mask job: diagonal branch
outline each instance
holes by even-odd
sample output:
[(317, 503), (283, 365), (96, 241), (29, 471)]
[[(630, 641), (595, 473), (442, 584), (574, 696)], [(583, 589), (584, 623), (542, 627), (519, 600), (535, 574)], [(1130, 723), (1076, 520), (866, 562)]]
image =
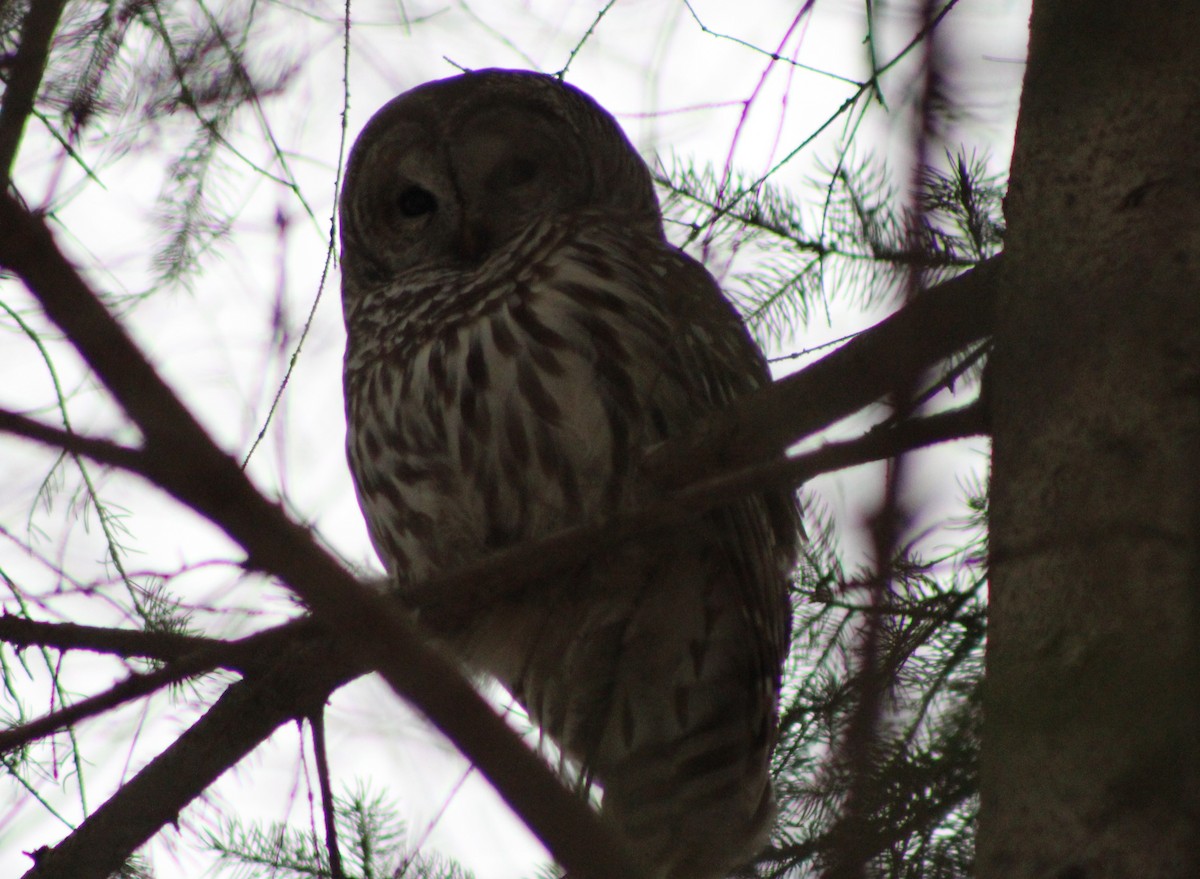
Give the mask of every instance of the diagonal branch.
[(39, 0), (30, 4), (21, 26), (18, 50), (9, 65), (9, 72), (0, 109), (0, 189), (8, 190), (11, 168), (21, 141), (26, 121), (34, 109), (37, 93), (45, 71), (52, 39), (65, 5), (65, 0)]
[(441, 577), (406, 588), (405, 597), (434, 631), (453, 631), (475, 609), (490, 602), (511, 598), (533, 581), (567, 571), (584, 559), (629, 539), (695, 517), (753, 492), (783, 485), (797, 486), (821, 474), (880, 460), (938, 443), (987, 434), (984, 404), (978, 401), (965, 407), (874, 431), (854, 440), (828, 443), (809, 453), (739, 467), (694, 482), (656, 502), (608, 520), (568, 528), (542, 540), (515, 546)]
[(730, 405), (688, 436), (668, 441), (649, 455), (646, 465), (668, 485), (680, 485), (706, 474), (778, 456), (794, 443), (882, 398), (894, 389), (897, 375), (915, 375), (992, 332), (994, 295), (1002, 283), (1003, 255), (993, 258), (948, 281), (923, 291), (907, 306), (808, 367)]
[[(363, 587), (314, 541), (310, 533), (254, 488), (233, 459), (215, 445), (61, 253), (44, 223), (21, 208), (9, 194), (0, 195), (0, 262), (16, 272), (143, 433), (146, 474), (178, 500), (205, 516), (244, 548), (252, 565), (285, 581), (332, 628), (345, 634), (358, 661), (379, 671), (397, 693), (412, 702), (469, 758), (570, 872), (581, 877), (637, 877), (641, 873), (585, 804), (566, 790), (549, 769), (504, 723), (449, 661), (423, 644), (397, 605)], [(147, 813), (136, 822), (137, 832), (126, 830), (110, 838), (94, 837), (89, 845), (79, 844), (80, 830), (42, 857), (30, 876), (104, 877), (123, 860), (115, 840), (137, 847), (176, 813), (160, 813), (147, 801)]]
[(216, 665), (213, 657), (208, 651), (202, 651), (148, 673), (133, 674), (102, 692), (75, 702), (23, 724), (0, 731), (0, 754), (15, 750), (39, 739), (45, 738), (83, 721), (101, 714), (127, 702), (153, 693), (168, 686), (197, 675), (212, 671)]

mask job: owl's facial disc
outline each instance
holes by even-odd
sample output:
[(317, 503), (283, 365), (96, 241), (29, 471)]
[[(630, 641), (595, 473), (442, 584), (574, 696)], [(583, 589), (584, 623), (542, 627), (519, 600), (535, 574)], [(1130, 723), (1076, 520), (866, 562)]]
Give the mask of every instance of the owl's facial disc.
[(588, 164), (572, 129), (561, 119), (538, 107), (509, 106), (501, 110), (484, 107), (466, 116), (446, 149), (462, 209), (461, 256), (468, 261), (486, 259), (493, 251), (544, 217), (559, 215), (589, 205), (592, 183)]
[(366, 284), (392, 280), (410, 270), (473, 271), (536, 224), (564, 222), (581, 211), (612, 211), (612, 216), (657, 238), (662, 236), (661, 219), (649, 172), (613, 119), (584, 95), (551, 77), (514, 71), (480, 71), (425, 84), (394, 99), (373, 117), (352, 152), (342, 203), (344, 269)]

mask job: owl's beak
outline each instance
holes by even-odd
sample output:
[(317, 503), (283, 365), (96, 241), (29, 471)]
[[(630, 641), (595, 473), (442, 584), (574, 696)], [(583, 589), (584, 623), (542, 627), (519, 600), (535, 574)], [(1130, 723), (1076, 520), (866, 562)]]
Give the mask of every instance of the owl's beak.
[(465, 217), (458, 237), (456, 249), (458, 255), (462, 261), (474, 265), (484, 261), (492, 244), (492, 236), (484, 223), (474, 222)]

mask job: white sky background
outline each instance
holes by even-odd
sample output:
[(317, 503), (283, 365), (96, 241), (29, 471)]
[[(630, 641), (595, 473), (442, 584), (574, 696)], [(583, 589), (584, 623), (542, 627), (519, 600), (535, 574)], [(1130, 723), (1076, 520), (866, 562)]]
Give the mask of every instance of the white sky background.
[[(336, 4), (298, 1), (261, 6), (262, 23), (249, 47), (252, 68), (304, 61), (286, 95), (263, 101), (265, 118), (315, 219), (293, 195), (225, 150), (213, 178), (218, 203), (236, 217), (231, 234), (204, 257), (189, 290), (172, 287), (127, 307), (127, 324), (171, 383), (226, 449), (242, 457), (259, 431), (319, 288), (332, 206), (343, 100), (341, 10)], [(865, 79), (864, 5), (850, 0), (822, 0), (778, 51), (824, 76), (702, 32), (684, 5), (666, 0), (621, 0), (605, 15), (572, 64), (567, 78), (611, 110), (646, 156), (675, 154), (698, 164), (726, 162), (745, 101), (771, 67), (736, 143), (735, 168), (758, 177), (817, 129), (855, 90), (839, 78)], [(335, 787), (368, 778), (400, 804), (412, 839), (456, 858), (484, 879), (530, 876), (541, 851), (475, 772), (459, 787), (466, 765), (375, 679), (342, 690), (332, 703), (330, 737)], [(444, 58), (465, 66), (560, 68), (605, 4), (543, 0), (360, 2), (353, 4), (349, 137), (353, 137), (379, 105), (410, 86), (457, 72)], [(154, 281), (151, 256), (164, 237), (154, 212), (165, 168), (186, 142), (187, 126), (169, 118), (150, 123), (130, 118), (85, 137), (79, 149), (103, 185), (88, 183), (35, 122), (30, 125), (14, 179), (27, 202), (55, 207), (61, 242), (98, 287), (118, 295), (146, 292)], [(258, 486), (285, 496), (289, 508), (354, 565), (377, 568), (344, 464), (340, 361), (343, 339), (336, 269), (329, 274), (296, 370), (251, 469)], [(95, 515), (70, 502), (79, 478), (72, 469), (49, 508), (35, 500), (53, 457), (0, 437), (0, 569), (22, 589), (38, 618), (114, 626), (128, 620), (124, 590), (106, 564)], [(137, 481), (92, 467), (102, 498), (122, 515), (127, 566), (144, 584), (146, 573), (188, 571), (170, 584), (204, 634), (230, 638), (268, 625), (293, 609), (286, 589), (239, 576), (237, 550), (210, 526)], [(1028, 2), (964, 0), (950, 18), (956, 94), (965, 112), (948, 141), (989, 153), (998, 172), (1007, 168), (1024, 54)], [(295, 758), (297, 730), (287, 728), (221, 781), (149, 849), (159, 879), (201, 875), (210, 859), (196, 853), (197, 834), (210, 827), (218, 805), (238, 815), (308, 825), (309, 784)], [(88, 806), (93, 809), (191, 722), (219, 688), (205, 681), (198, 689), (138, 703), (80, 728)], [(47, 367), (11, 317), (0, 313), (0, 406), (56, 421)], [(980, 471), (982, 442), (915, 456), (910, 506), (922, 514), (915, 531), (959, 509), (959, 474)], [(800, 4), (780, 0), (695, 0), (691, 6), (708, 28), (774, 52)], [(65, 827), (7, 781), (0, 789), (0, 876), (18, 876), (30, 866), (23, 852), (57, 841)], [(911, 84), (902, 69), (881, 83), (893, 117), (874, 111), (856, 139), (855, 155), (888, 155), (896, 181), (905, 182)], [(879, 468), (861, 468), (809, 486), (834, 514), (850, 547), (882, 484)], [(120, 422), (112, 405), (82, 376), (68, 347), (49, 343), (76, 430), (109, 436)], [(832, 163), (849, 117), (842, 117), (772, 179), (817, 206), (818, 162)], [(780, 354), (823, 343), (875, 322), (843, 294), (829, 322), (821, 306), (799, 336), (777, 345)], [(119, 667), (83, 654), (65, 659), (66, 682), (80, 695), (96, 692), (119, 675)], [(911, 3), (877, 4), (881, 60), (889, 60), (911, 32)], [(246, 158), (280, 176), (257, 119), (243, 112), (230, 138)], [(40, 779), (36, 787), (72, 823), (83, 817), (70, 764), (60, 766), (60, 782)], [(26, 652), (33, 683), (22, 693), (27, 717), (49, 708), (47, 679), (35, 650)], [(46, 327), (23, 288), (4, 280), (0, 298), (36, 328)], [(941, 532), (930, 545), (949, 544), (955, 536)], [(101, 586), (84, 596), (72, 582)]]

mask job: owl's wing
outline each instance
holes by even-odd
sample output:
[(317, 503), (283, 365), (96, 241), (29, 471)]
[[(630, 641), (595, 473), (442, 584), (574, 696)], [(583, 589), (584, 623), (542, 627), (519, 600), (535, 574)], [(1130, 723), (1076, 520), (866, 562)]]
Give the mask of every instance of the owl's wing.
[[(694, 403), (695, 411), (688, 413), (693, 421), (682, 429), (694, 429), (696, 422), (770, 383), (771, 377), (764, 357), (733, 305), (725, 298), (711, 274), (693, 258), (667, 244), (662, 289), (674, 326), (672, 350), (681, 367), (680, 378), (689, 385), (684, 395)], [(780, 669), (787, 652), (791, 621), (787, 585), (802, 532), (796, 493), (786, 486), (776, 491), (754, 493), (711, 514), (722, 526), (717, 529), (735, 571), (747, 612), (753, 616), (754, 623), (773, 636), (762, 640), (761, 673), (777, 688)]]
[[(588, 667), (607, 669), (575, 684), (574, 695), (596, 738), (577, 737), (574, 752), (605, 786), (605, 812), (648, 852), (660, 848), (679, 862), (673, 875), (722, 875), (761, 847), (774, 821), (767, 762), (774, 740), (781, 671), (790, 633), (789, 578), (801, 532), (795, 493), (786, 487), (757, 493), (599, 557), (593, 569), (598, 606), (620, 611), (590, 614), (552, 661), (557, 669), (572, 667), (572, 649), (589, 650)], [(545, 284), (558, 326), (576, 325), (585, 331), (571, 338), (594, 365), (591, 385), (580, 392), (600, 401), (609, 418), (618, 510), (661, 498), (663, 490), (639, 465), (647, 448), (696, 430), (706, 418), (771, 381), (764, 359), (738, 315), (705, 268), (661, 239), (629, 233), (609, 216), (578, 224), (556, 251)]]
[[(628, 464), (635, 472), (637, 459), (650, 445), (694, 431), (705, 418), (771, 382), (766, 360), (733, 305), (726, 299), (712, 275), (697, 261), (661, 239), (632, 235), (609, 219), (593, 218), (561, 253), (579, 274), (581, 283), (565, 285), (568, 297), (588, 315), (588, 336), (597, 362), (598, 394), (622, 397), (611, 406), (616, 420), (627, 419)], [(726, 527), (717, 528), (731, 564), (736, 568), (747, 608), (774, 634), (772, 655), (764, 656), (764, 668), (777, 676), (791, 623), (786, 583), (796, 556), (801, 528), (796, 493), (787, 487), (777, 491), (755, 493), (712, 514)], [(636, 503), (642, 493), (635, 488), (625, 499)], [(636, 485), (640, 476), (632, 471), (623, 476)]]

